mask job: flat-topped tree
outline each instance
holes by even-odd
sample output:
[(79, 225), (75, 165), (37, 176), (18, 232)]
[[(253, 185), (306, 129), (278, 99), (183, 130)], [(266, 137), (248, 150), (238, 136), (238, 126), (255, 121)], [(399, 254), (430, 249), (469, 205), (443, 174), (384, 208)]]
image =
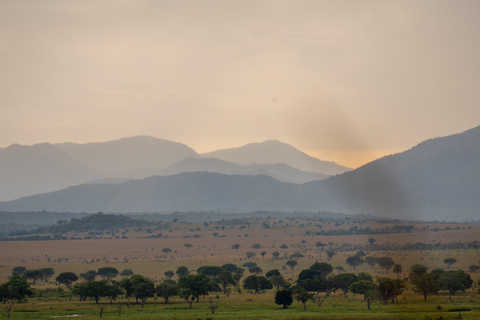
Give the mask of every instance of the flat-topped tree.
[(69, 290), (73, 282), (78, 281), (79, 278), (78, 277), (75, 273), (71, 272), (62, 272), (64, 273), (60, 273), (56, 278), (56, 282), (60, 284), (64, 284)]
[(97, 273), (100, 276), (104, 279), (108, 280), (109, 281), (113, 278), (117, 276), (119, 273), (119, 272), (116, 268), (110, 267), (102, 267), (104, 268), (99, 268)]
[(447, 268), (451, 268), (453, 264), (457, 263), (457, 259), (456, 259), (452, 257), (447, 257), (449, 258), (445, 258), (443, 262), (449, 267)]

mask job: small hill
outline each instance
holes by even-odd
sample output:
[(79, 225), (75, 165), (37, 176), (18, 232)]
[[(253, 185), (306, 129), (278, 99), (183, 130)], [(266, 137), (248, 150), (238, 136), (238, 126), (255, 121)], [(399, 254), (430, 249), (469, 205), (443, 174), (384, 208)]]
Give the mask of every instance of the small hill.
[(237, 148), (225, 149), (202, 154), (204, 158), (215, 158), (243, 165), (256, 164), (272, 164), (283, 163), (303, 171), (319, 173), (327, 175), (334, 175), (343, 173), (352, 169), (337, 164), (333, 162), (323, 161), (308, 155), (297, 149), (287, 144), (275, 140), (271, 140), (260, 143), (253, 143)]
[(180, 143), (170, 141), (146, 136), (137, 136), (107, 142), (89, 143), (84, 144), (68, 143), (57, 144), (56, 146), (65, 152), (78, 162), (96, 171), (106, 173), (115, 173), (140, 169), (149, 169), (158, 170), (175, 163), (187, 157), (199, 157), (195, 151), (187, 146)]
[(133, 219), (123, 215), (117, 215), (98, 213), (77, 219), (73, 218), (69, 221), (61, 220), (55, 225), (47, 227), (42, 227), (30, 233), (47, 233), (60, 234), (73, 231), (74, 232), (86, 232), (94, 230), (98, 230), (102, 231), (117, 228), (126, 228), (142, 226), (150, 224), (146, 221)]

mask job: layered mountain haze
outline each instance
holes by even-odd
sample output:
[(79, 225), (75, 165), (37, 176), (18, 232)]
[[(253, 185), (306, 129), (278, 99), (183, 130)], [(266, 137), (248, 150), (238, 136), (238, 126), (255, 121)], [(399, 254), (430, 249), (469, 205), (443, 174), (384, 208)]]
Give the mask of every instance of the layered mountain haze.
[(333, 162), (323, 161), (308, 155), (289, 145), (275, 140), (270, 140), (260, 143), (253, 143), (237, 148), (225, 149), (202, 154), (206, 158), (215, 158), (243, 165), (254, 164), (275, 164), (280, 162), (304, 171), (320, 173), (328, 175), (340, 174), (352, 169), (344, 167)]
[[(244, 166), (217, 159), (204, 159), (191, 148), (180, 143), (144, 136), (138, 136), (106, 142), (80, 144), (70, 143), (65, 143), (53, 145), (47, 143), (30, 146), (13, 145), (4, 149), (0, 149), (0, 201), (6, 201), (35, 194), (56, 191), (67, 187), (85, 183), (112, 183), (116, 184), (132, 179), (141, 179), (157, 175), (170, 175), (185, 172), (194, 172), (203, 171), (230, 174), (256, 175), (261, 174), (267, 175), (284, 182), (303, 183), (326, 178), (328, 175), (315, 172), (306, 172), (282, 163), (283, 159), (279, 157), (274, 164), (259, 164)], [(283, 144), (284, 154), (304, 154), (293, 147)]]
[[(203, 172), (188, 172), (170, 176), (128, 181), (114, 185), (108, 184), (83, 185), (48, 194), (38, 195), (13, 201), (0, 203), (0, 210), (15, 211), (36, 211), (40, 210), (82, 212), (110, 211), (114, 212), (169, 211), (186, 211), (217, 210), (225, 212), (247, 212), (259, 210), (293, 211), (363, 213), (398, 219), (479, 220), (480, 213), (480, 126), (465, 132), (447, 137), (428, 140), (405, 152), (381, 158), (355, 170), (320, 181), (309, 182), (302, 185), (282, 182), (264, 175), (231, 175)], [(211, 166), (227, 171), (240, 168), (234, 165), (211, 159), (186, 159), (181, 163), (167, 169), (171, 174), (187, 166), (205, 169)]]
[(218, 159), (212, 158), (203, 159), (193, 158), (186, 158), (178, 163), (158, 171), (158, 175), (171, 175), (186, 172), (211, 172), (227, 174), (260, 175), (260, 174), (269, 176), (281, 181), (300, 184), (311, 181), (326, 179), (328, 176), (324, 174), (312, 172), (306, 172), (281, 163), (273, 164), (254, 164), (244, 166)]

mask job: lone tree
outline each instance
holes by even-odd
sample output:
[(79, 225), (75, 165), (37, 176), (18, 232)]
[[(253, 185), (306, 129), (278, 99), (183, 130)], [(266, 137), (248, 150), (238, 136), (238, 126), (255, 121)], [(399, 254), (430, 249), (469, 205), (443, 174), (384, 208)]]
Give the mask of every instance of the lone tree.
[(286, 263), (286, 265), (290, 267), (292, 270), (293, 271), (295, 266), (298, 265), (298, 262), (294, 260), (288, 260)]
[(240, 248), (240, 244), (237, 243), (237, 244), (232, 245), (231, 249), (232, 248), (234, 250), (238, 250)]
[(164, 275), (169, 279), (171, 279), (175, 274), (175, 272), (170, 270), (165, 272), (164, 271)]
[(284, 309), (291, 305), (293, 301), (292, 292), (291, 290), (279, 290), (281, 291), (277, 291), (275, 295), (275, 303), (279, 305), (283, 305), (283, 307)]
[(66, 287), (70, 289), (73, 282), (78, 281), (79, 278), (78, 277), (75, 273), (71, 272), (62, 272), (64, 273), (60, 273), (56, 278), (56, 282), (60, 284), (64, 284)]
[(330, 261), (331, 261), (331, 260), (336, 253), (334, 250), (333, 250), (330, 249), (326, 251), (327, 256), (327, 260)]
[(453, 264), (457, 263), (457, 259), (453, 258), (454, 257), (444, 258), (444, 263), (449, 267), (447, 268), (451, 268)]
[(397, 276), (398, 279), (401, 273), (402, 273), (403, 269), (402, 265), (398, 264), (395, 264), (393, 268), (393, 271)]
[(167, 254), (172, 252), (172, 249), (168, 248), (163, 248), (162, 251), (163, 252), (165, 257), (167, 257)]

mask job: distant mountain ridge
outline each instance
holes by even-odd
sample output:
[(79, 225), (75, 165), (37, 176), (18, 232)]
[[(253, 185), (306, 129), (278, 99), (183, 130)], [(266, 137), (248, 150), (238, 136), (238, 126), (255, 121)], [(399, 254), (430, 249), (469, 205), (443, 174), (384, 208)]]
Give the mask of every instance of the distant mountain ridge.
[(224, 149), (202, 154), (206, 158), (215, 158), (243, 165), (254, 164), (270, 164), (283, 163), (303, 171), (320, 173), (328, 175), (340, 174), (351, 170), (351, 168), (341, 166), (333, 162), (323, 161), (308, 155), (289, 145), (276, 140), (269, 140), (261, 143), (252, 143), (238, 148)]
[[(240, 166), (236, 164), (214, 159), (204, 159), (191, 148), (180, 143), (146, 136), (137, 136), (112, 141), (104, 142), (80, 144), (72, 143), (51, 144), (45, 143), (28, 146), (22, 146), (15, 144), (0, 150), (0, 201), (6, 201), (35, 194), (56, 191), (67, 187), (90, 182), (102, 182), (117, 183), (132, 179), (141, 179), (155, 175), (170, 175), (183, 172), (208, 171), (229, 174), (246, 174), (250, 175), (265, 174), (284, 182), (302, 183), (319, 179), (325, 179), (327, 175), (314, 172), (306, 172), (284, 164), (279, 164), (283, 159), (279, 159), (273, 164), (258, 164), (250, 166)], [(302, 153), (289, 145), (282, 146), (294, 153)]]
[(112, 141), (82, 144), (68, 143), (56, 144), (55, 146), (68, 154), (74, 159), (95, 171), (110, 173), (115, 173), (138, 169), (151, 169), (158, 170), (175, 163), (187, 157), (200, 157), (197, 153), (189, 147), (180, 143), (146, 136), (136, 136)]
[(57, 192), (29, 197), (13, 201), (0, 203), (0, 210), (21, 211), (39, 210), (84, 212), (109, 211), (113, 212), (194, 211), (250, 212), (256, 210), (328, 212), (342, 212), (352, 214), (371, 214), (386, 218), (442, 220), (480, 220), (480, 126), (459, 134), (428, 140), (404, 152), (378, 159), (355, 170), (319, 181), (308, 182), (302, 185), (282, 182), (264, 175), (228, 175), (217, 173), (197, 172), (129, 181), (115, 185), (86, 185), (68, 188)]
[(49, 144), (39, 144), (32, 146), (23, 146), (15, 144), (0, 150), (0, 200), (4, 200), (16, 198), (23, 196), (54, 191), (73, 185), (79, 184), (92, 179), (96, 176), (95, 172), (77, 162), (62, 151)]

